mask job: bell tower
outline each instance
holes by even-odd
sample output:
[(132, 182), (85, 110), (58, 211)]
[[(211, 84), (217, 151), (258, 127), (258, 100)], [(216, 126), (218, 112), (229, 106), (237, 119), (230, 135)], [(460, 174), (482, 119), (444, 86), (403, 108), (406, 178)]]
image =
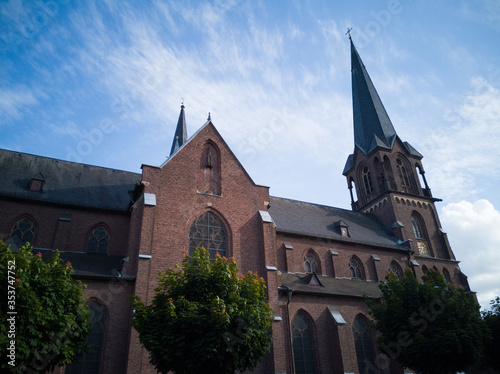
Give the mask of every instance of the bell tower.
[(343, 173), (346, 177), (351, 197), (352, 210), (376, 215), (394, 234), (402, 242), (407, 243), (416, 255), (447, 259), (455, 259), (446, 236), (443, 231), (435, 207), (435, 201), (442, 201), (433, 197), (427, 182), (422, 162), (423, 155), (407, 142), (400, 139), (386, 111), (371, 79), (350, 37), (354, 139), (354, 152), (348, 158)]

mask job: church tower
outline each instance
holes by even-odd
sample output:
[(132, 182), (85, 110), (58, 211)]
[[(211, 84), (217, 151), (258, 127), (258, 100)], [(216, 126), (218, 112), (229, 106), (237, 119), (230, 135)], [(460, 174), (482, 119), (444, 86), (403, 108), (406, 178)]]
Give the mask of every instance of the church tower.
[(348, 158), (343, 173), (346, 177), (351, 197), (352, 210), (374, 214), (388, 227), (392, 229), (395, 236), (410, 247), (417, 256), (421, 256), (455, 260), (444, 231), (441, 227), (434, 203), (441, 200), (433, 197), (426, 180), (422, 162), (423, 155), (407, 142), (400, 139), (390, 119), (359, 55), (351, 39), (350, 41), (351, 54), (353, 117), (355, 147), (353, 153)]

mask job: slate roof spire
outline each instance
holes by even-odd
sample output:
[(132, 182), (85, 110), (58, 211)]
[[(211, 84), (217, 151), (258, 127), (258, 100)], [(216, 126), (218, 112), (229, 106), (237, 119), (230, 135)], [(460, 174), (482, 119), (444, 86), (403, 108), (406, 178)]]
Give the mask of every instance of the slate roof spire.
[(181, 105), (181, 109), (172, 145), (170, 155), (171, 156), (185, 143), (188, 137), (187, 132), (184, 107), (185, 108), (183, 102)]
[(351, 63), (352, 85), (353, 117), (355, 143), (366, 155), (377, 147), (381, 147), (391, 149), (396, 136), (396, 132), (376, 90), (354, 45), (351, 38), (349, 38), (351, 47)]

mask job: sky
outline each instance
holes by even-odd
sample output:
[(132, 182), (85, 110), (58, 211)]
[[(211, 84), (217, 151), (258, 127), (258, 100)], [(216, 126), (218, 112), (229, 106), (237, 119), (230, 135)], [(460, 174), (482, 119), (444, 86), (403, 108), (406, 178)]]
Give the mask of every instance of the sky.
[(442, 225), (462, 268), (484, 309), (500, 291), (500, 118), (500, 0), (379, 1), (156, 1), (0, 0), (0, 148), (140, 173), (141, 164), (162, 165), (169, 153), (182, 101), (185, 105), (188, 132), (190, 136), (205, 123), (210, 111), (211, 120), (257, 185), (270, 186), (271, 195), (350, 209), (350, 196), (342, 173), (347, 157), (354, 150), (351, 91), (350, 54), (347, 27), (352, 27), (351, 36), (401, 140), (407, 141), (424, 155), (423, 166), (434, 197), (444, 200), (436, 203)]

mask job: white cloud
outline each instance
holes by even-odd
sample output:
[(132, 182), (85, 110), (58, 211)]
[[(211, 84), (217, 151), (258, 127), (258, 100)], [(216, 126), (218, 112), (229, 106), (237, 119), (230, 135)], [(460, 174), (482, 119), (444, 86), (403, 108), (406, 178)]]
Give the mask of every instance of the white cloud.
[(477, 297), (483, 308), (487, 308), (490, 300), (500, 295), (500, 212), (489, 201), (482, 199), (472, 203), (464, 200), (460, 202), (449, 204), (443, 208), (441, 216), (443, 227), (448, 233), (450, 243), (457, 259), (461, 261), (460, 267), (469, 278), (471, 290), (478, 292)]
[(455, 201), (467, 198), (476, 198), (485, 192), (484, 188), (491, 188), (477, 183), (477, 179), (487, 171), (489, 178), (498, 179), (500, 175), (500, 149), (498, 145), (500, 134), (500, 89), (481, 77), (477, 77), (472, 80), (473, 91), (459, 101), (458, 105), (444, 110), (444, 122), (420, 138), (420, 142), (416, 147), (424, 154), (432, 154), (432, 158), (426, 159), (427, 169), (433, 170), (432, 187), (442, 197), (447, 201)]
[(38, 100), (35, 93), (26, 86), (22, 85), (18, 85), (10, 89), (4, 88), (0, 88), (0, 123), (4, 123), (10, 120), (21, 120), (24, 112), (28, 110), (32, 106), (38, 104)]

